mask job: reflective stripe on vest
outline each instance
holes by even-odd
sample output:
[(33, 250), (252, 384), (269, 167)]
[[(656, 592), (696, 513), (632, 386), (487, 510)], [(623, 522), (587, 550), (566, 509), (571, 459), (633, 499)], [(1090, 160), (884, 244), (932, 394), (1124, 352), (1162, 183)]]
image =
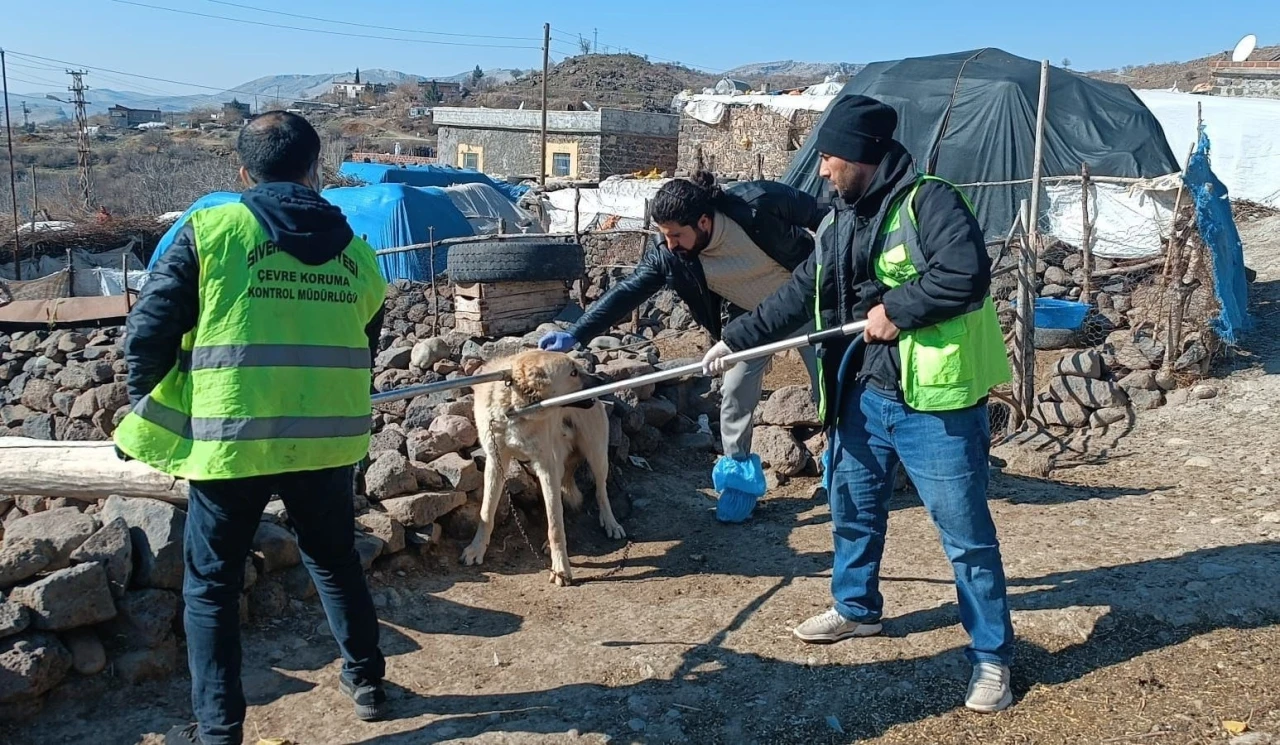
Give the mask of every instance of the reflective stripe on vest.
[(116, 443), (126, 454), (167, 474), (192, 480), (219, 480), (340, 467), (358, 462), (367, 452), (371, 427), (369, 342), (364, 330), (383, 302), (386, 287), (371, 246), (355, 237), (344, 250), (324, 265), (306, 265), (272, 243), (247, 208), (238, 203), (197, 211), (191, 218), (199, 267), (200, 312), (196, 327), (183, 337), (177, 361), (162, 381), (125, 418), (115, 432)]
[[(901, 362), (900, 386), (907, 406), (920, 411), (943, 411), (967, 408), (988, 395), (991, 389), (1011, 380), (1011, 371), (994, 304), (988, 295), (979, 309), (928, 327), (900, 333), (898, 343)], [(914, 207), (916, 194), (924, 183), (931, 180), (946, 183), (943, 179), (925, 175), (887, 213), (879, 240), (880, 249), (875, 262), (876, 278), (892, 289), (917, 278), (927, 266)], [(964, 197), (966, 205), (973, 211), (972, 204)], [(905, 203), (907, 220), (902, 218)]]

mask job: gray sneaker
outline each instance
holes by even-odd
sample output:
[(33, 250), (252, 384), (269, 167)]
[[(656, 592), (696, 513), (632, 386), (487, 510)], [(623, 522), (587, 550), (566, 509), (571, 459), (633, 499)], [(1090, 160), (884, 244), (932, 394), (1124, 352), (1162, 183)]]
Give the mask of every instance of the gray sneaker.
[(1001, 711), (1011, 705), (1013, 698), (1010, 686), (1010, 671), (1007, 666), (995, 663), (984, 662), (975, 664), (968, 689), (965, 705), (971, 710), (982, 713), (993, 713)]
[(863, 623), (846, 620), (836, 609), (832, 608), (805, 621), (793, 630), (793, 634), (802, 641), (809, 643), (832, 643), (849, 638), (874, 636), (882, 631), (882, 623)]

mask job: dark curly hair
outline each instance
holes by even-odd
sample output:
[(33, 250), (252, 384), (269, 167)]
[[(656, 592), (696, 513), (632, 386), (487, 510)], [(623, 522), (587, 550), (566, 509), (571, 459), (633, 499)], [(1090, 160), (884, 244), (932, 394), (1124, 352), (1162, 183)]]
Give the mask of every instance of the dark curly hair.
[(698, 171), (688, 178), (679, 178), (673, 179), (662, 186), (655, 196), (651, 206), (651, 216), (654, 223), (675, 223), (682, 226), (696, 226), (702, 216), (713, 218), (717, 208), (727, 196), (716, 183), (714, 175), (705, 171)]

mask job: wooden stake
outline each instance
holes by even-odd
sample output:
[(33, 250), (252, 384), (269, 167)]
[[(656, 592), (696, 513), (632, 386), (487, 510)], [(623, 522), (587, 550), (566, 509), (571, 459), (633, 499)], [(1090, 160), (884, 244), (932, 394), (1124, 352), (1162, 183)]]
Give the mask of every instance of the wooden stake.
[(1092, 224), (1089, 213), (1090, 182), (1089, 169), (1087, 163), (1083, 163), (1081, 167), (1082, 183), (1082, 210), (1083, 218), (1081, 250), (1083, 263), (1084, 281), (1082, 287), (1082, 301), (1087, 304), (1092, 303), (1092, 278), (1093, 266), (1092, 243)]
[(1185, 226), (1182, 232), (1177, 231), (1177, 223), (1181, 206), (1182, 196), (1185, 189), (1185, 173), (1198, 143), (1202, 122), (1202, 104), (1197, 101), (1197, 116), (1196, 131), (1184, 168), (1184, 185), (1179, 190), (1175, 200), (1175, 209), (1166, 265), (1166, 278), (1165, 285), (1168, 302), (1165, 354), (1162, 369), (1167, 374), (1173, 374), (1176, 361), (1181, 354), (1181, 328), (1184, 311), (1184, 303), (1187, 292), (1184, 288), (1184, 277), (1186, 270), (1184, 259), (1184, 253), (1189, 240), (1190, 226)]
[(432, 287), (433, 317), (433, 336), (438, 336), (440, 327), (439, 306), (439, 291), (437, 287), (435, 269), (435, 251), (434, 230), (434, 226), (429, 226), (429, 259), (430, 265), (429, 270), (431, 289)]
[(1025, 417), (1030, 418), (1034, 410), (1035, 398), (1035, 349), (1034, 345), (1035, 323), (1034, 307), (1037, 264), (1041, 246), (1039, 223), (1045, 125), (1050, 67), (1048, 60), (1042, 60), (1041, 68), (1034, 151), (1032, 168), (1030, 201), (1023, 214), (1027, 240), (1022, 253), (1019, 292), (1019, 304), (1017, 317), (1020, 322), (1018, 334), (1019, 348), (1022, 356), (1019, 366), (1016, 391), (1021, 395), (1019, 402)]
[(1017, 269), (1018, 289), (1014, 335), (1015, 341), (1013, 373), (1014, 377), (1014, 397), (1018, 405), (1017, 412), (1024, 420), (1029, 417), (1033, 408), (1035, 392), (1034, 387), (1034, 308), (1036, 277), (1035, 247), (1030, 243), (1031, 235), (1026, 227), (1029, 206), (1027, 200), (1022, 200), (1016, 224), (1021, 226)]
[(580, 228), (580, 203), (581, 195), (580, 188), (574, 185), (574, 204), (573, 231), (576, 241), (580, 238), (581, 233)]

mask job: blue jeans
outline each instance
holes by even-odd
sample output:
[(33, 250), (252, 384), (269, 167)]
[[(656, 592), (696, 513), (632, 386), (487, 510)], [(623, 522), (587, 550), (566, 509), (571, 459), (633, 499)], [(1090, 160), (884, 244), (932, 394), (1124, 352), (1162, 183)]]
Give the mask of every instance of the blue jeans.
[(987, 505), (989, 428), (985, 405), (949, 412), (920, 412), (860, 384), (845, 395), (832, 439), (828, 488), (835, 552), (832, 582), (835, 609), (847, 620), (872, 623), (881, 620), (884, 600), (879, 590), (879, 574), (888, 520), (888, 508), (899, 463), (903, 464), (940, 535), (945, 553), (954, 569), (961, 622), (972, 640), (966, 654), (971, 662), (1011, 663), (1013, 638), (1004, 572), (994, 523)]
[(239, 745), (247, 706), (240, 678), (242, 653), (239, 608), (245, 564), (263, 510), (274, 495), (282, 499), (297, 534), (304, 564), (314, 581), (330, 626), (344, 658), (343, 675), (353, 682), (380, 682), (386, 669), (379, 645), (378, 621), (355, 545), (352, 469), (347, 467), (319, 471), (221, 481), (191, 483), (185, 533), (184, 620), (192, 685), (192, 705), (204, 745)]

